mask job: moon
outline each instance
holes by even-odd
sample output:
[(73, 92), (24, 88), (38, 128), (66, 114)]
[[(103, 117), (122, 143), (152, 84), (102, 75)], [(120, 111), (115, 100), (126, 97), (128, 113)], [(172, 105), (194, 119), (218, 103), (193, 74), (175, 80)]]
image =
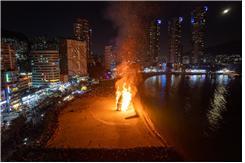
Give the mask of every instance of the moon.
[(228, 14), (229, 13), (231, 9), (229, 8), (227, 8), (223, 10), (222, 13), (224, 15)]

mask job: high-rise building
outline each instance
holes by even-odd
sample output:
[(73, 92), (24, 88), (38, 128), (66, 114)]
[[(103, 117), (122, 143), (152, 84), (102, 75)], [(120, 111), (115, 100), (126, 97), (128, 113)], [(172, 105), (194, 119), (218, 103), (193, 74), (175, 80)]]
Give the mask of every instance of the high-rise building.
[(168, 33), (169, 51), (168, 62), (171, 63), (181, 63), (182, 61), (182, 51), (183, 47), (181, 43), (181, 24), (183, 20), (182, 16), (177, 18), (174, 18), (169, 21), (168, 24)]
[(11, 44), (2, 43), (1, 46), (1, 71), (10, 71), (15, 70), (17, 69), (16, 65), (16, 61), (15, 50), (9, 45)]
[(31, 49), (32, 51), (41, 50), (58, 50), (59, 48), (59, 39), (57, 38), (51, 38), (44, 36), (37, 36), (39, 37), (34, 37), (30, 39), (30, 43)]
[(65, 39), (61, 41), (60, 46), (60, 65), (62, 78), (64, 77), (68, 79), (76, 75), (81, 76), (83, 76), (87, 75), (87, 59), (86, 46), (86, 42), (84, 41), (80, 41), (72, 39)]
[(196, 7), (191, 14), (192, 33), (192, 63), (194, 64), (201, 63), (201, 59), (204, 54), (205, 46), (205, 39), (206, 21), (206, 16), (208, 9), (207, 5), (203, 7)]
[(77, 20), (76, 18), (76, 21), (73, 26), (74, 36), (75, 39), (81, 41), (85, 41), (86, 43), (86, 49), (88, 61), (89, 62), (91, 61), (92, 63), (92, 50), (91, 52), (92, 43), (91, 38), (92, 40), (92, 30), (89, 24), (88, 20), (84, 19), (82, 19), (78, 18)]
[(3, 96), (1, 97), (1, 109), (9, 111), (12, 109), (17, 109), (20, 105), (21, 98), (24, 93), (29, 89), (28, 83), (28, 79), (26, 78), (21, 78), (17, 69), (16, 62), (15, 50), (11, 48), (10, 44), (2, 43), (1, 46), (1, 92)]
[(6, 106), (2, 109), (5, 110), (10, 111), (12, 107), (16, 105), (20, 102), (20, 98), (19, 97), (17, 83), (18, 85), (18, 72), (16, 71), (3, 71), (1, 75), (1, 90), (3, 93), (3, 99), (1, 96), (1, 101), (6, 101)]
[(106, 69), (110, 70), (114, 68), (115, 68), (116, 63), (116, 59), (115, 54), (113, 51), (113, 46), (111, 45), (107, 45), (109, 46), (105, 46), (104, 57), (104, 64)]
[(153, 63), (158, 61), (158, 58), (160, 54), (160, 29), (161, 21), (160, 19), (156, 19), (152, 21), (150, 25), (149, 36), (150, 34), (149, 39), (149, 54), (151, 59), (151, 63), (152, 61)]
[(6, 72), (1, 76), (4, 76), (4, 82), (2, 82), (2, 86), (1, 91), (3, 96), (1, 98), (1, 102), (2, 102), (6, 105), (1, 106), (2, 111), (3, 110), (7, 109), (9, 111), (13, 109), (18, 109), (21, 104), (21, 99), (25, 94), (28, 89), (29, 91), (29, 79), (25, 77), (22, 77), (18, 76), (18, 72)]
[(18, 109), (18, 106), (19, 108), (21, 102), (21, 98), (26, 92), (30, 87), (28, 83), (29, 83), (29, 79), (26, 77), (20, 77), (18, 71), (3, 71), (1, 75), (1, 91), (3, 96), (1, 98), (1, 104), (3, 103), (6, 105), (1, 105), (1, 109), (3, 110), (7, 109), (9, 111), (13, 109)]
[(59, 52), (55, 50), (41, 50), (37, 51), (32, 51), (31, 53), (32, 59), (31, 63), (32, 67), (32, 86), (34, 87), (38, 87), (45, 86), (52, 83), (56, 83), (60, 81), (59, 54)]
[(14, 48), (16, 60), (16, 66), (20, 72), (30, 72), (30, 64), (28, 59), (29, 51), (29, 46), (28, 39), (25, 35), (21, 33), (15, 32), (10, 31), (2, 30), (1, 41), (3, 43), (9, 44), (10, 45), (13, 50)]

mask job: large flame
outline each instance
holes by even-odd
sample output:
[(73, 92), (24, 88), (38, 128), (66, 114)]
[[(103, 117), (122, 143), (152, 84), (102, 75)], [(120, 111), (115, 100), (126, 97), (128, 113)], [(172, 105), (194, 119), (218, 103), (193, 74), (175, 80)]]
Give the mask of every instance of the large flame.
[(140, 80), (140, 76), (138, 73), (139, 68), (138, 65), (131, 64), (124, 62), (117, 66), (117, 80), (115, 84), (116, 92), (116, 102), (117, 110), (120, 110), (124, 112), (132, 109), (135, 111), (135, 109), (133, 103), (134, 98), (137, 92), (137, 85), (139, 78)]
[(130, 86), (125, 83), (124, 82), (122, 87), (121, 89), (119, 85), (117, 88), (116, 95), (116, 103), (117, 107), (121, 107), (119, 108), (116, 109), (123, 111), (124, 112), (128, 110), (132, 104), (131, 105), (132, 101), (132, 90)]

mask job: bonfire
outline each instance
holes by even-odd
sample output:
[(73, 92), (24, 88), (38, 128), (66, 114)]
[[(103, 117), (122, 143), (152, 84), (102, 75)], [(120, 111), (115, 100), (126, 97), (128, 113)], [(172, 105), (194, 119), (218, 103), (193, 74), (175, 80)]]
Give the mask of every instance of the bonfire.
[(115, 85), (116, 91), (116, 102), (117, 110), (120, 111), (125, 112), (133, 109), (135, 112), (135, 109), (133, 103), (134, 98), (137, 92), (137, 84), (139, 79), (138, 68), (136, 65), (129, 64), (125, 63), (121, 63), (117, 68), (118, 74), (118, 80), (117, 80)]
[(117, 88), (116, 93), (116, 100), (117, 110), (119, 111), (123, 111), (123, 112), (127, 111), (130, 107), (131, 105), (132, 107), (132, 90), (130, 86), (125, 83), (124, 82), (121, 89), (119, 85)]

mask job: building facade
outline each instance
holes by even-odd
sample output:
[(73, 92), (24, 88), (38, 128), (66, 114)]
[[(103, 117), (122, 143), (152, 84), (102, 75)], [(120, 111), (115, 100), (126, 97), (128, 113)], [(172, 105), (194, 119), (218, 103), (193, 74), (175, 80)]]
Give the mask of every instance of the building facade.
[(79, 18), (75, 20), (77, 21), (73, 24), (74, 39), (75, 38), (77, 40), (81, 41), (85, 41), (86, 43), (86, 48), (87, 58), (88, 62), (93, 62), (92, 51), (91, 49), (92, 45), (92, 40), (91, 42), (92, 36), (92, 30), (89, 24), (88, 20), (84, 19), (82, 19)]
[(174, 18), (169, 21), (168, 24), (168, 33), (169, 51), (168, 62), (171, 63), (175, 63), (179, 64), (182, 63), (182, 55), (183, 47), (181, 41), (181, 36), (182, 38), (181, 32), (182, 32), (181, 28), (183, 19), (182, 17), (177, 17), (179, 18)]
[(160, 19), (156, 19), (152, 21), (150, 25), (149, 34), (149, 55), (151, 56), (151, 60), (153, 63), (158, 61), (158, 58), (160, 54), (160, 29), (161, 21)]
[(3, 43), (1, 47), (1, 95), (2, 93), (1, 100), (1, 109), (5, 111), (5, 110), (10, 111), (13, 109), (18, 109), (18, 108), (21, 104), (21, 98), (26, 92), (29, 88), (28, 82), (29, 84), (29, 82), (28, 78), (24, 78), (19, 75), (19, 72), (16, 65), (16, 60), (15, 51), (11, 48), (10, 44), (7, 44)]
[(4, 103), (4, 105), (1, 105), (1, 109), (10, 111), (14, 109), (17, 110), (21, 104), (21, 100), (22, 96), (26, 94), (27, 90), (29, 90), (30, 87), (29, 82), (30, 81), (29, 78), (25, 77), (21, 77), (18, 72), (19, 71), (6, 71), (1, 74), (2, 75), (1, 80), (2, 85), (1, 86), (1, 91), (3, 96), (1, 96), (1, 103)]
[(113, 46), (111, 45), (107, 45), (109, 46), (105, 46), (104, 53), (104, 65), (107, 70), (111, 70), (111, 69), (115, 68), (116, 63), (116, 59), (115, 54), (113, 51)]
[(87, 59), (86, 46), (86, 42), (84, 41), (80, 41), (72, 39), (63, 39), (60, 44), (60, 66), (62, 78), (64, 78), (63, 77), (67, 79), (77, 75), (80, 76), (86, 76), (88, 72), (87, 69)]
[(1, 46), (1, 71), (10, 71), (15, 70), (17, 69), (16, 62), (15, 50), (9, 45), (11, 44), (2, 43)]
[(17, 71), (6, 71), (1, 74), (2, 76), (1, 80), (2, 84), (1, 86), (2, 86), (1, 90), (2, 90), (4, 95), (5, 96), (1, 97), (1, 101), (5, 101), (6, 102), (3, 110), (11, 111), (12, 109), (13, 108), (18, 107), (16, 106), (20, 104), (20, 91), (18, 91), (18, 75)]
[(32, 85), (33, 87), (37, 87), (46, 86), (52, 83), (56, 83), (60, 81), (59, 54), (59, 52), (55, 50), (40, 50), (38, 51), (31, 51), (32, 61), (31, 60), (32, 70)]
[(205, 48), (205, 39), (206, 21), (206, 17), (208, 9), (207, 5), (203, 7), (196, 7), (191, 14), (192, 35), (192, 63), (195, 64), (200, 64), (201, 62), (201, 58), (203, 57)]
[(16, 66), (20, 72), (30, 72), (30, 63), (28, 62), (29, 46), (28, 39), (24, 34), (20, 33), (13, 32), (2, 29), (1, 38), (1, 43), (4, 43), (10, 45), (13, 50), (14, 48), (16, 60)]

